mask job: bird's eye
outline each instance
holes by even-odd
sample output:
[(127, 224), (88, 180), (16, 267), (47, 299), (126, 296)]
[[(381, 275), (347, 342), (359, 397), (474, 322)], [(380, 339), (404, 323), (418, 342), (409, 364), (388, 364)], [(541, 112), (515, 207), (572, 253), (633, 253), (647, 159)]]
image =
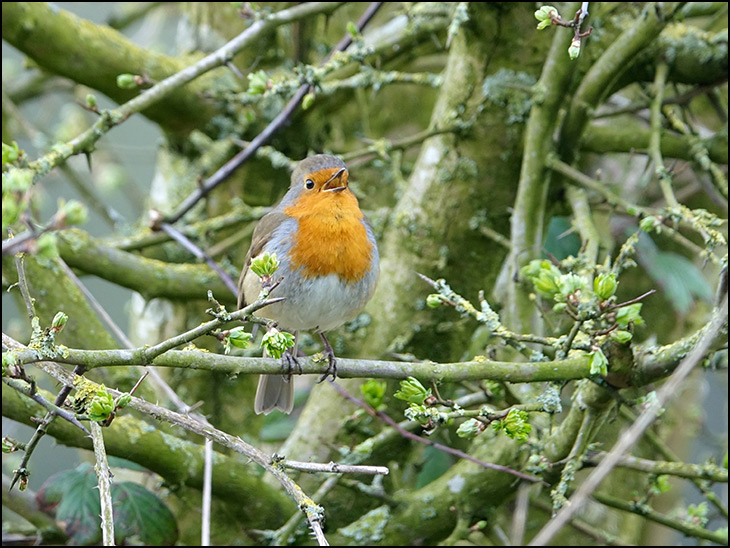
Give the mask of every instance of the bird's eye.
[(305, 187), (308, 189), (313, 189), (315, 185), (314, 181), (311, 179), (306, 179), (305, 183)]

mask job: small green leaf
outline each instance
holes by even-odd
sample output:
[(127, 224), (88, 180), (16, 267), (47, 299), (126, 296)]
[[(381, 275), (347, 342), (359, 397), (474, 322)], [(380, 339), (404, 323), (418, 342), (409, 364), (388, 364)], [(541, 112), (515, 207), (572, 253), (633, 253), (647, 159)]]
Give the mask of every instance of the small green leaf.
[(240, 348), (244, 349), (248, 347), (252, 338), (252, 334), (245, 332), (241, 325), (230, 330), (224, 338), (225, 352), (226, 354), (230, 353), (232, 347)]
[(353, 39), (357, 38), (360, 33), (357, 27), (354, 22), (350, 21), (349, 21), (346, 26), (347, 31)]
[(132, 400), (132, 396), (128, 393), (124, 393), (115, 399), (115, 409), (122, 409), (128, 406)]
[(3, 167), (7, 164), (16, 162), (21, 155), (21, 151), (18, 146), (17, 142), (14, 141), (9, 145), (3, 142), (2, 145), (2, 165)]
[(248, 74), (249, 85), (247, 93), (254, 95), (260, 95), (266, 92), (268, 88), (269, 84), (269, 78), (267, 74), (264, 70), (260, 70), (253, 73)]
[(400, 381), (400, 389), (393, 395), (397, 398), (414, 404), (422, 405), (427, 397), (431, 396), (431, 390), (425, 388), (415, 377), (409, 377), (405, 380)]
[(707, 502), (704, 501), (696, 505), (692, 504), (687, 508), (687, 512), (688, 520), (692, 523), (701, 527), (705, 526), (709, 520), (708, 515), (708, 507)]
[(659, 233), (661, 229), (662, 224), (660, 220), (653, 216), (647, 216), (642, 219), (639, 224), (641, 230), (645, 232), (651, 232), (655, 230)]
[(671, 490), (673, 488), (669, 482), (669, 475), (660, 475), (655, 477), (654, 481), (652, 482), (650, 490), (651, 490), (652, 494), (660, 494), (665, 493)]
[(607, 300), (615, 294), (618, 284), (615, 273), (610, 273), (606, 274), (599, 274), (594, 280), (594, 292), (599, 299), (603, 301)]
[(617, 330), (610, 333), (610, 337), (615, 341), (621, 344), (625, 344), (631, 340), (633, 336), (631, 332), (623, 330)]
[(287, 332), (280, 331), (276, 329), (272, 328), (263, 336), (261, 344), (262, 347), (269, 356), (278, 359), (282, 357), (288, 348), (293, 347), (295, 343), (294, 336)]
[(460, 424), (457, 430), (457, 436), (467, 439), (472, 439), (484, 431), (485, 425), (484, 423), (476, 419), (471, 418), (467, 420)]
[(315, 98), (315, 92), (311, 91), (305, 95), (302, 100), (302, 108), (303, 110), (307, 110), (311, 107), (314, 102)]
[(96, 393), (90, 404), (88, 406), (86, 411), (90, 419), (95, 421), (102, 422), (108, 419), (115, 407), (113, 396), (107, 391), (105, 386), (102, 384)]
[(539, 21), (537, 28), (539, 31), (551, 25), (552, 23), (552, 19), (555, 18), (556, 19), (560, 17), (558, 10), (554, 7), (550, 5), (544, 5), (537, 10), (534, 14), (535, 18)]
[(626, 327), (631, 324), (638, 325), (642, 325), (645, 321), (640, 317), (640, 312), (642, 307), (642, 303), (635, 303), (619, 308), (616, 312), (616, 323), (622, 327)]
[(524, 411), (512, 408), (504, 419), (500, 420), (496, 420), (492, 422), (492, 427), (497, 431), (502, 430), (509, 438), (524, 442), (529, 438), (529, 434), (532, 430), (532, 426), (527, 421), (528, 417), (528, 413)]
[(376, 409), (383, 404), (387, 383), (384, 381), (379, 381), (374, 379), (370, 379), (361, 386), (361, 391), (367, 404)]
[(274, 254), (266, 252), (252, 260), (250, 268), (257, 276), (262, 278), (271, 276), (275, 273), (279, 266), (279, 262), (275, 253)]
[(600, 348), (596, 348), (594, 351), (589, 354), (591, 357), (591, 362), (590, 375), (599, 375), (603, 376), (607, 375), (608, 361), (606, 357)]

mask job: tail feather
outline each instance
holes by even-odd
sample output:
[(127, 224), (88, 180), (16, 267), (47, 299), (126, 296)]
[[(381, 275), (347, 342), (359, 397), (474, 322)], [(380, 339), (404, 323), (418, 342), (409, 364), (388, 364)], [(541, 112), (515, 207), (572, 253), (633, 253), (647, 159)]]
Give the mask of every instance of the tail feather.
[(263, 414), (267, 415), (277, 408), (288, 415), (292, 411), (294, 403), (293, 382), (285, 378), (281, 375), (260, 375), (254, 403), (254, 410), (256, 414)]

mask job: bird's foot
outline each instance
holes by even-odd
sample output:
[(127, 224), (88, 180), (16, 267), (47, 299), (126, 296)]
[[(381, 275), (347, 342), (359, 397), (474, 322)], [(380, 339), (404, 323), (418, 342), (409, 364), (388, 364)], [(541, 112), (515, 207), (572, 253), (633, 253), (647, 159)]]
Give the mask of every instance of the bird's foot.
[(324, 347), (323, 354), (327, 357), (328, 361), (328, 365), (327, 369), (318, 382), (319, 383), (323, 382), (328, 376), (332, 376), (332, 381), (336, 380), (337, 376), (337, 361), (332, 348), (326, 337), (323, 333), (319, 333), (320, 337), (322, 340)]
[(300, 374), (303, 372), (301, 363), (295, 355), (292, 348), (288, 348), (281, 357), (282, 371), (282, 375), (285, 381), (289, 382), (295, 370)]

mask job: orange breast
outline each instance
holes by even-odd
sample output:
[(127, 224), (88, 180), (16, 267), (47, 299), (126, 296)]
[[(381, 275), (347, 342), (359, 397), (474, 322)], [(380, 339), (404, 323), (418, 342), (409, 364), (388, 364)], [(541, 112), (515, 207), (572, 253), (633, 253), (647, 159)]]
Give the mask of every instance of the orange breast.
[(364, 277), (370, 266), (372, 255), (372, 246), (363, 223), (363, 215), (359, 208), (357, 198), (347, 189), (340, 192), (318, 192), (302, 196), (296, 204), (285, 209), (285, 213), (291, 217), (298, 219), (299, 229), (294, 238), (290, 259), (294, 268), (302, 267), (302, 273), (306, 278), (334, 274), (349, 282), (356, 282)]

